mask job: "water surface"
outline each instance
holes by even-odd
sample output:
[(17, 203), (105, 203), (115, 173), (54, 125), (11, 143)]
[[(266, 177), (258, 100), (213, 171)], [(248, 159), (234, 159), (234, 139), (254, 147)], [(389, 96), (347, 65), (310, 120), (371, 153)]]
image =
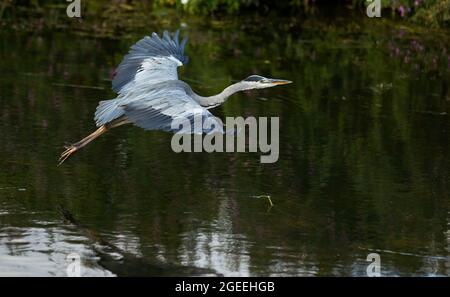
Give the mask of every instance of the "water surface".
[[(192, 274), (214, 271), (229, 276), (366, 276), (367, 254), (377, 252), (381, 255), (383, 275), (450, 275), (449, 151), (450, 137), (449, 49), (438, 37), (420, 36), (390, 28), (381, 32), (363, 24), (344, 27), (315, 28), (311, 26), (260, 29), (249, 26), (234, 30), (188, 25), (182, 32), (190, 37), (187, 50), (191, 62), (181, 70), (181, 78), (190, 83), (196, 92), (206, 95), (217, 93), (229, 84), (253, 74), (292, 80), (294, 85), (238, 94), (212, 112), (223, 119), (227, 116), (278, 116), (280, 120), (280, 158), (275, 164), (261, 164), (259, 153), (173, 153), (170, 147), (171, 134), (161, 132), (149, 132), (130, 126), (114, 129), (59, 167), (55, 166), (64, 143), (78, 140), (94, 130), (93, 114), (98, 101), (115, 97), (109, 86), (111, 75), (130, 45), (143, 35), (158, 28), (115, 39), (87, 37), (64, 33), (29, 34), (3, 31), (0, 38), (0, 275), (63, 276), (66, 272), (66, 255), (78, 252), (83, 262), (83, 275), (100, 276), (125, 275), (180, 275), (185, 267), (198, 267)], [(125, 253), (127, 261), (121, 261), (96, 247), (97, 241), (86, 233), (87, 229)], [(86, 229), (82, 229), (64, 219), (58, 211), (59, 205), (70, 211)], [(268, 201), (258, 195), (270, 195), (275, 206), (270, 207)]]

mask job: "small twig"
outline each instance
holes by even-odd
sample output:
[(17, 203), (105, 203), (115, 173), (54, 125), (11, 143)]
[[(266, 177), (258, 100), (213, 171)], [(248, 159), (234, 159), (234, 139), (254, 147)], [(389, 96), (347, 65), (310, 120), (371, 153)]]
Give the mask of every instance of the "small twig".
[(434, 111), (428, 110), (430, 111), (424, 110), (426, 111), (415, 111), (418, 113), (426, 114), (435, 115), (439, 115), (443, 116), (447, 115), (447, 112), (443, 111), (443, 112), (438, 111)]
[(104, 87), (96, 86), (89, 86), (83, 85), (71, 84), (57, 83), (53, 83), (54, 86), (67, 87), (80, 88), (93, 89), (104, 90)]
[(256, 195), (258, 196), (254, 196), (252, 197), (260, 199), (263, 198), (267, 198), (267, 199), (269, 202), (269, 207), (270, 205), (269, 209), (273, 207), (274, 205), (271, 199), (270, 195)]

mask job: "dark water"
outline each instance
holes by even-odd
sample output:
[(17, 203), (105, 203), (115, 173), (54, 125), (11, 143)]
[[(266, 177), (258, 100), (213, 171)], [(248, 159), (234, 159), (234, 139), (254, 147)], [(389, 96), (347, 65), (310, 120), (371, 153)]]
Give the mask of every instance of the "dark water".
[[(187, 27), (182, 31), (190, 37), (187, 50), (191, 62), (181, 71), (181, 78), (189, 82), (198, 93), (208, 95), (219, 92), (230, 83), (254, 73), (295, 81), (292, 85), (236, 95), (221, 107), (211, 110), (217, 116), (280, 116), (280, 158), (276, 164), (260, 164), (258, 153), (173, 153), (170, 147), (171, 135), (163, 132), (147, 132), (132, 126), (120, 127), (100, 138), (60, 167), (55, 166), (64, 143), (78, 140), (94, 130), (93, 113), (98, 101), (115, 98), (110, 86), (111, 73), (131, 44), (154, 28), (115, 39), (84, 37), (76, 34), (54, 33), (30, 34), (2, 31), (0, 38), (0, 275), (66, 275), (66, 255), (77, 252), (82, 260), (83, 275), (180, 275), (190, 267), (192, 274), (203, 274), (202, 267), (226, 275), (258, 276), (279, 275), (366, 276), (367, 253), (380, 253), (382, 275), (450, 275), (450, 165), (449, 156), (450, 140), (449, 43), (439, 36), (419, 36), (389, 27), (377, 28), (362, 24), (289, 27), (281, 20), (279, 30), (245, 26), (233, 31), (212, 26)], [(115, 258), (109, 250), (98, 250), (98, 237), (127, 255)], [(63, 219), (58, 210), (59, 206), (65, 208), (85, 227), (81, 228)], [(275, 206), (270, 207), (268, 200), (257, 195), (270, 195)], [(94, 232), (97, 238), (92, 238), (86, 230)]]

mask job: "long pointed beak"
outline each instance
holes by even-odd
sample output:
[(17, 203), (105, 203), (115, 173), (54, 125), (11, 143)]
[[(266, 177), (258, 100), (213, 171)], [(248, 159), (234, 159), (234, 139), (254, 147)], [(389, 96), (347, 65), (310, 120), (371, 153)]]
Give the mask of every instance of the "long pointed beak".
[(292, 81), (287, 80), (275, 79), (271, 79), (270, 78), (269, 83), (276, 85), (283, 85), (292, 83)]

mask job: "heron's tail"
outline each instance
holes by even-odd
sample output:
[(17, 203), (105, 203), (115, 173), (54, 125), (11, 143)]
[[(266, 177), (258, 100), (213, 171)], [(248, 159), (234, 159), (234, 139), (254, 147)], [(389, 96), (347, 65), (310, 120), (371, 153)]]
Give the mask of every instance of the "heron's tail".
[(96, 125), (99, 126), (105, 125), (105, 124), (110, 122), (118, 118), (124, 114), (124, 110), (119, 107), (118, 100), (116, 99), (111, 99), (113, 100), (108, 100), (100, 101), (99, 104), (96, 109), (95, 116)]

